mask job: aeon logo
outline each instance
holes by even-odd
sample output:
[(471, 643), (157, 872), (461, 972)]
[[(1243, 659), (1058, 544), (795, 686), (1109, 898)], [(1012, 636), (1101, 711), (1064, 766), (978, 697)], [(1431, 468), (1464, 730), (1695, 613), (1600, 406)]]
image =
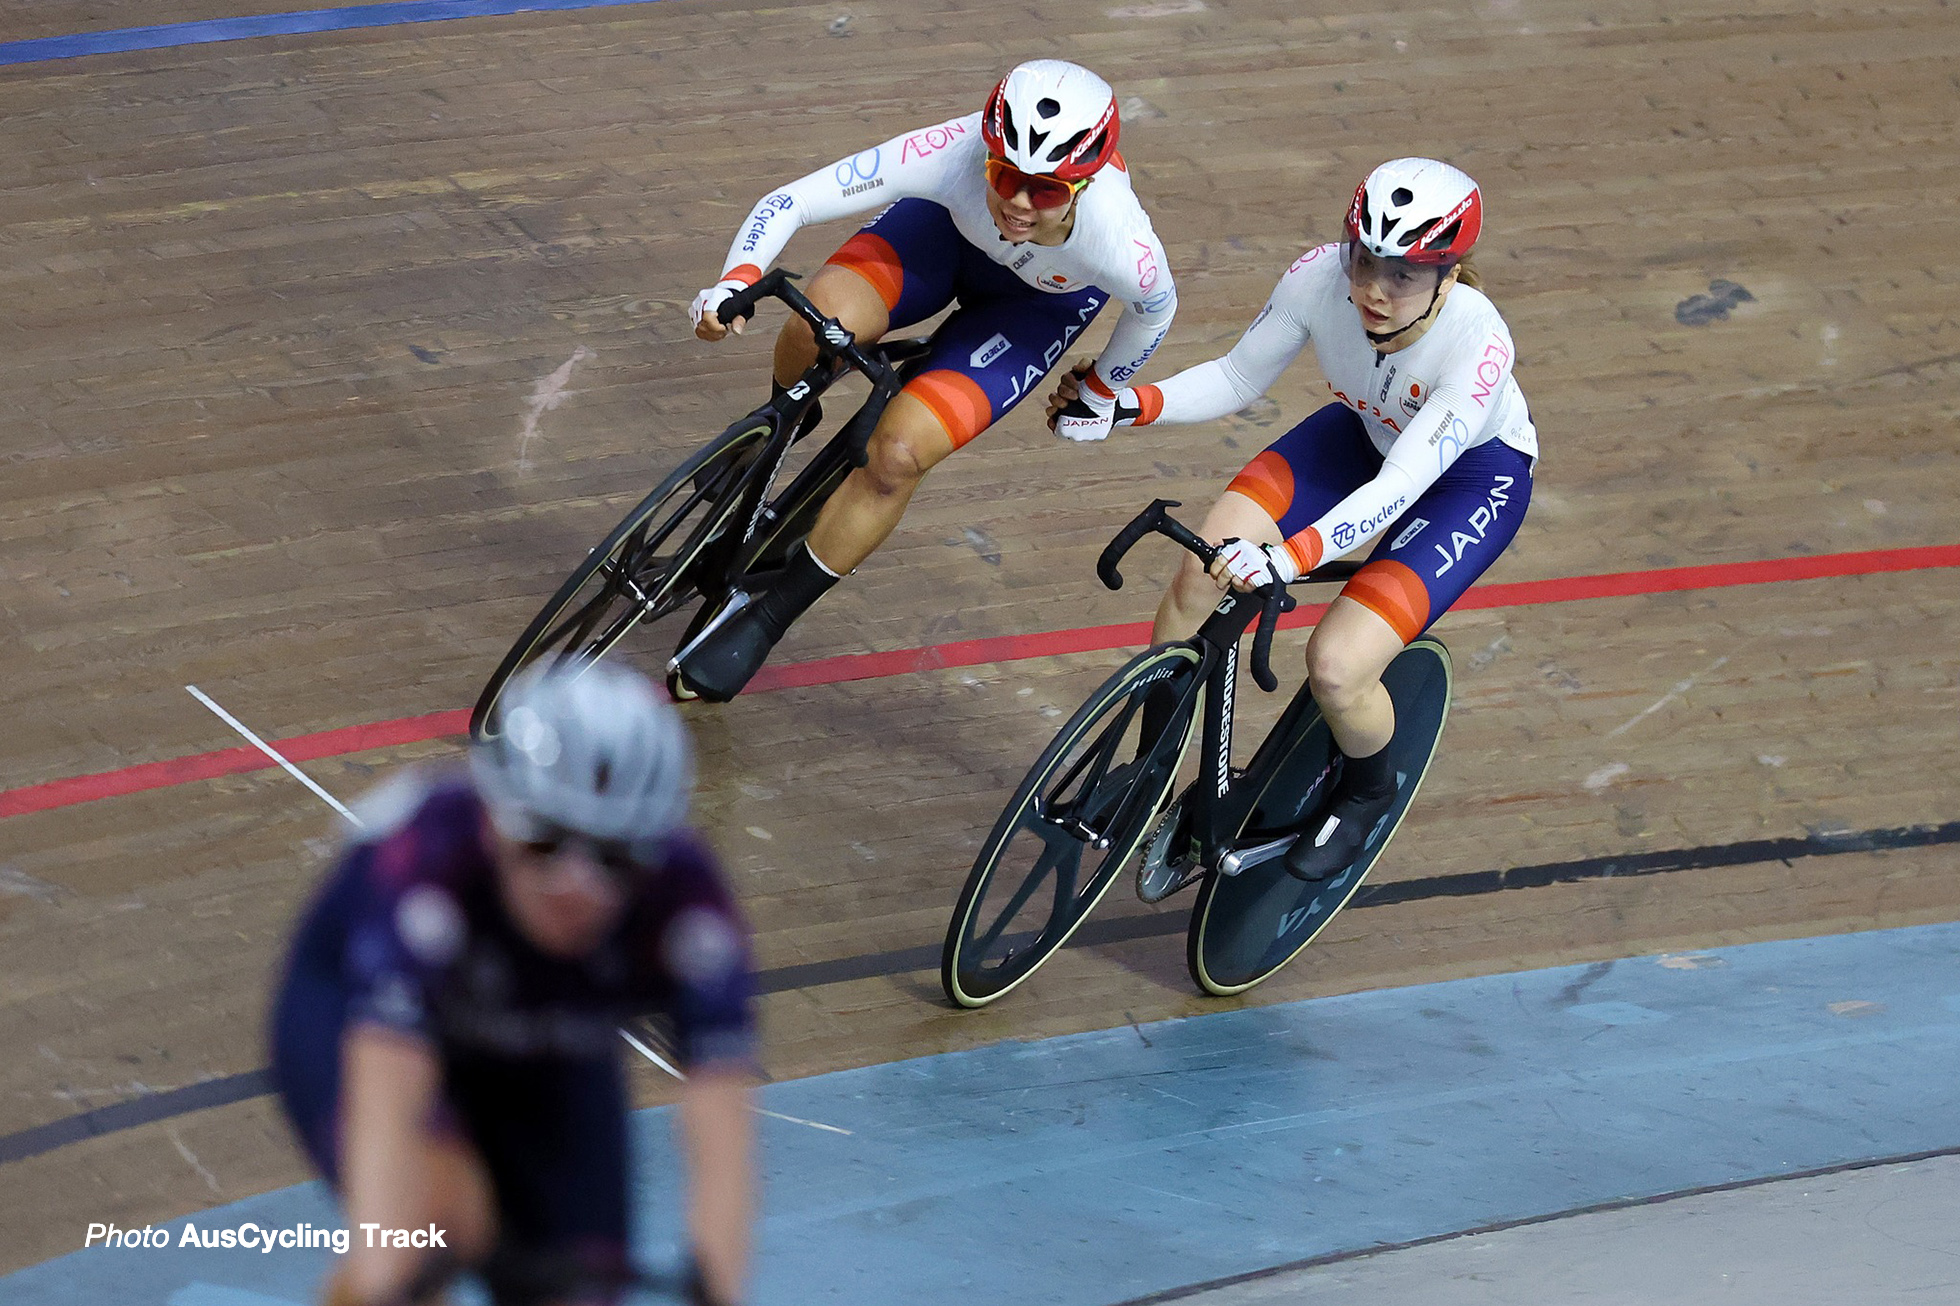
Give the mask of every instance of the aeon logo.
[(901, 163), (909, 159), (923, 158), (948, 147), (966, 134), (968, 129), (964, 122), (955, 121), (929, 128), (906, 137), (901, 146)]
[(1472, 398), (1481, 406), (1504, 377), (1505, 369), (1511, 364), (1511, 353), (1500, 338), (1493, 337), (1486, 347), (1476, 369), (1476, 375), (1479, 388), (1472, 391)]

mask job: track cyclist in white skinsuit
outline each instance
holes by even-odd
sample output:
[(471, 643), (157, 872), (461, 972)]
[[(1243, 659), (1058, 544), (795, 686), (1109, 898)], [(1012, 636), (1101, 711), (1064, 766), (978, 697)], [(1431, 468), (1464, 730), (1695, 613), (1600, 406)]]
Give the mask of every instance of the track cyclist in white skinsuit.
[[(868, 465), (853, 472), (826, 503), (804, 546), (793, 548), (781, 573), (756, 595), (737, 594), (721, 617), (677, 657), (668, 681), (677, 694), (725, 701), (740, 691), (793, 621), (888, 538), (927, 471), (995, 422), (1039, 386), (1080, 332), (1113, 297), (1127, 305), (1111, 339), (1086, 377), (1081, 396), (1052, 421), (1057, 433), (1072, 440), (1101, 440), (1118, 419), (1114, 394), (1134, 377), (1168, 332), (1177, 301), (1165, 253), (1133, 191), (1117, 145), (1119, 122), (1114, 93), (1102, 77), (1069, 62), (1042, 59), (1015, 67), (994, 89), (983, 111), (910, 132), (825, 166), (760, 200), (738, 231), (720, 281), (697, 296), (692, 309), (697, 336), (713, 342), (728, 333), (715, 314), (731, 293), (758, 280), (800, 226), (890, 205), (841, 247), (809, 285), (809, 298), (866, 344), (959, 305), (935, 331), (924, 367), (887, 407), (870, 441)], [(810, 325), (792, 317), (776, 339), (773, 374), (777, 388), (792, 384), (818, 356)]]
[[(1217, 588), (1295, 579), (1323, 561), (1380, 542), (1313, 632), (1305, 652), (1311, 690), (1344, 757), (1340, 782), (1288, 855), (1287, 868), (1303, 880), (1323, 879), (1346, 866), (1394, 799), (1397, 784), (1386, 755), (1396, 718), (1380, 676), (1397, 653), (1452, 605), (1513, 539), (1529, 502), (1538, 439), (1512, 371), (1515, 352), (1508, 329), (1466, 261), (1480, 233), (1483, 201), (1474, 180), (1452, 166), (1430, 159), (1404, 158), (1377, 167), (1354, 193), (1342, 242), (1309, 249), (1283, 275), (1267, 304), (1229, 353), (1155, 384), (1119, 392), (1118, 404), (1139, 409), (1138, 423), (1208, 421), (1236, 411), (1266, 392), (1309, 341), (1335, 398), (1250, 461), (1211, 509), (1201, 534), (1225, 546), (1208, 577), (1189, 557), (1156, 614), (1154, 641), (1187, 637), (1215, 604)], [(1067, 378), (1049, 404), (1056, 408), (1074, 396)]]

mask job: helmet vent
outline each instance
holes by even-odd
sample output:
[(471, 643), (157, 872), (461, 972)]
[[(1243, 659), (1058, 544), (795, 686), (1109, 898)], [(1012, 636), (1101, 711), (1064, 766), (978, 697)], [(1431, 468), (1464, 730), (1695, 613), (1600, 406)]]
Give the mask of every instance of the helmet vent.
[(602, 758), (597, 761), (594, 770), (594, 791), (601, 794), (609, 791), (612, 768), (609, 759)]
[(1019, 149), (1018, 133), (1012, 117), (1011, 108), (1003, 102), (1001, 109), (1002, 133), (1010, 148)]
[(1446, 228), (1429, 242), (1432, 246), (1447, 251), (1453, 247), (1461, 230), (1462, 224), (1460, 219)]
[(1088, 135), (1087, 129), (1077, 133), (1048, 153), (1047, 158), (1049, 162), (1061, 162), (1076, 153), (1078, 148)]
[(1045, 97), (1037, 102), (1036, 109), (1038, 117), (1044, 119), (1051, 118), (1060, 113), (1061, 109), (1059, 102), (1052, 98)]
[(1411, 203), (1414, 198), (1413, 192), (1405, 187), (1398, 187), (1391, 193), (1391, 202), (1398, 207), (1402, 207)]
[(1435, 227), (1437, 219), (1432, 219), (1411, 229), (1402, 236), (1399, 243), (1406, 249), (1419, 243), (1427, 233)]

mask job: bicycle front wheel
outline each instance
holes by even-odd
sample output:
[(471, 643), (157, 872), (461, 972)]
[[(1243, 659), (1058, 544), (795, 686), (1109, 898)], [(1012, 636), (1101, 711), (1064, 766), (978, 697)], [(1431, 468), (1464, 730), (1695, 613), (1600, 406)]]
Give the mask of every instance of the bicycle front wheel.
[[(1289, 874), (1278, 856), (1230, 877), (1211, 870), (1200, 889), (1187, 934), (1187, 964), (1194, 981), (1207, 993), (1224, 996), (1243, 992), (1269, 977), (1307, 947), (1358, 890), (1401, 823), (1428, 770), (1448, 714), (1453, 674), (1448, 652), (1438, 640), (1426, 637), (1415, 640), (1392, 661), (1382, 678), (1396, 709), (1395, 733), (1388, 746), (1398, 781), (1397, 799), (1352, 863), (1323, 882), (1302, 882)], [(1324, 784), (1331, 778), (1337, 749), (1317, 709), (1298, 717), (1290, 739), (1280, 740), (1271, 765), (1259, 768), (1266, 784), (1238, 833), (1239, 844), (1256, 843), (1301, 827), (1318, 805)]]
[(482, 690), (469, 720), (472, 738), (483, 739), (496, 734), (495, 707), (511, 678), (541, 658), (584, 665), (602, 657), (636, 626), (655, 622), (700, 600), (715, 558), (729, 553), (742, 523), (733, 520), (750, 469), (777, 428), (773, 415), (757, 415), (733, 425), (682, 463), (628, 513), (572, 573), (514, 643)]
[[(942, 952), (941, 982), (951, 1002), (968, 1009), (986, 1005), (1015, 988), (1067, 941), (1133, 857), (1169, 793), (1193, 729), (1192, 691), (1201, 656), (1195, 645), (1163, 645), (1138, 655), (1089, 697), (1036, 761), (988, 836), (964, 886), (949, 925)], [(1140, 739), (1142, 706), (1153, 690), (1174, 692), (1182, 705), (1163, 734), (1151, 742)]]

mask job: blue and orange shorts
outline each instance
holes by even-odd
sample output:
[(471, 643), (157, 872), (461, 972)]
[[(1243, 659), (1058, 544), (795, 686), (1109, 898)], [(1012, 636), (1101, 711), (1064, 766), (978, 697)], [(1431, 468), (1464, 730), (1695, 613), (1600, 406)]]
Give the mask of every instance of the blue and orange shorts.
[(826, 263), (852, 270), (873, 286), (885, 301), (894, 333), (916, 325), (956, 303), (958, 308), (930, 335), (931, 347), (921, 369), (903, 389), (932, 411), (959, 449), (1034, 392), (1109, 297), (1096, 286), (1061, 294), (1039, 291), (974, 247), (958, 230), (946, 208), (926, 199), (908, 198), (892, 204), (842, 246)]
[[(1447, 611), (1508, 546), (1521, 524), (1531, 495), (1532, 459), (1496, 439), (1468, 449), (1381, 534), (1365, 565), (1341, 592), (1382, 617), (1407, 643)], [(1323, 406), (1254, 458), (1227, 487), (1260, 505), (1288, 538), (1302, 531), (1379, 473), (1384, 461), (1369, 438), (1360, 417), (1342, 404)], [(1339, 538), (1328, 541), (1330, 555), (1341, 548)]]

